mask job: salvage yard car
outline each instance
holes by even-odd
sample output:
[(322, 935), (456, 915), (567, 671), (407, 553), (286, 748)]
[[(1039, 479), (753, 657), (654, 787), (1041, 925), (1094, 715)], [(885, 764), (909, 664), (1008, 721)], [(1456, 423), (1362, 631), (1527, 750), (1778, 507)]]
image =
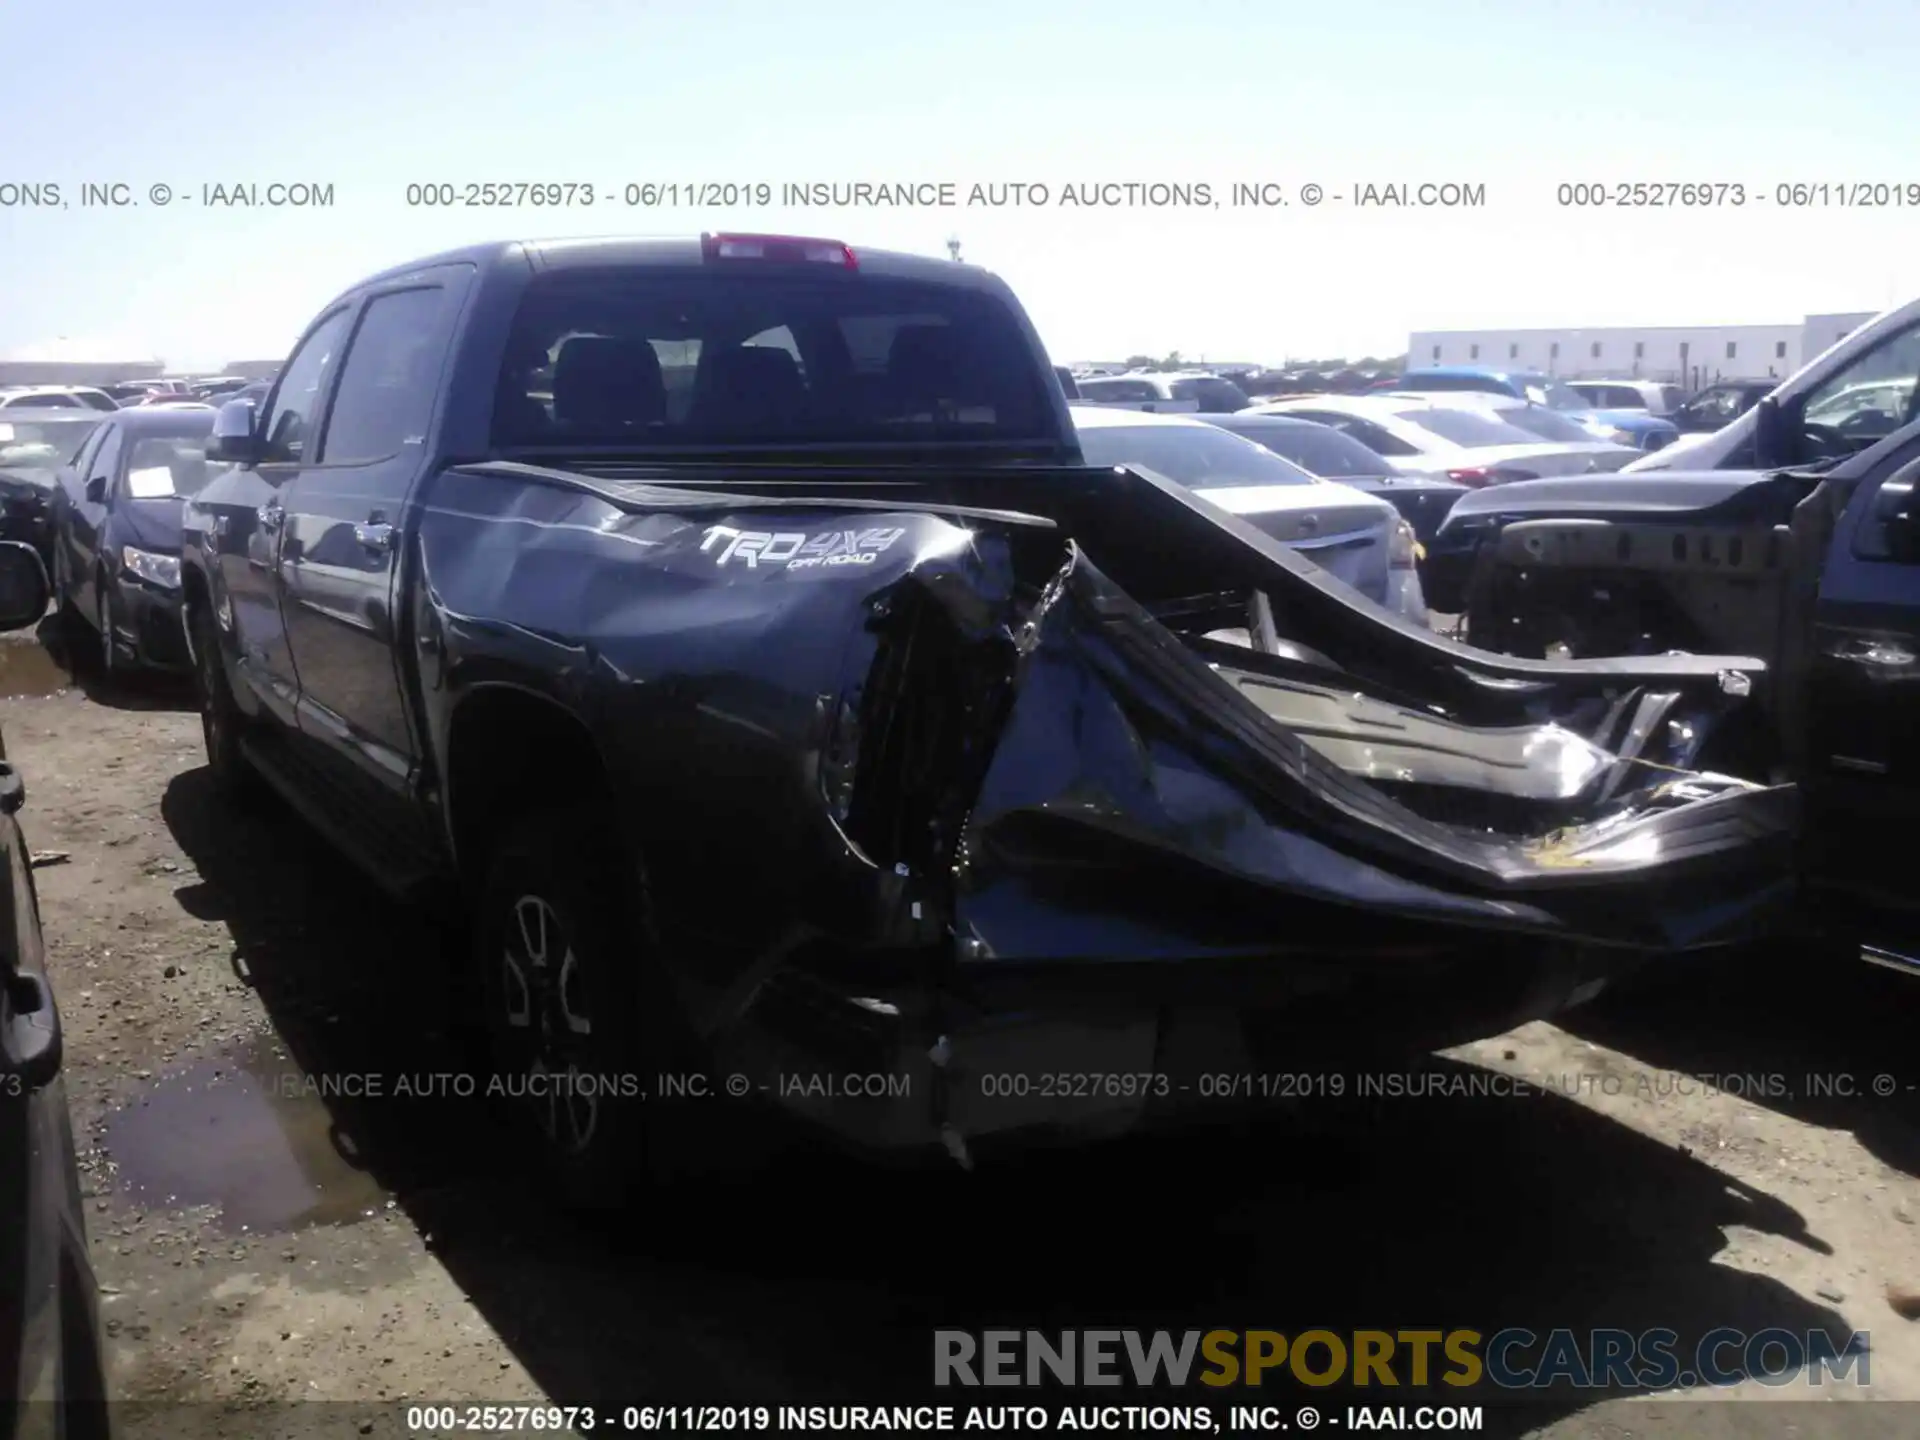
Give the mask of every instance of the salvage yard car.
[[(795, 237), (708, 235), (692, 241), (582, 240), (473, 247), (391, 269), (338, 296), (306, 330), (265, 403), (221, 410), (209, 458), (234, 465), (186, 501), (183, 588), (211, 775), (238, 802), (265, 783), (391, 891), (459, 907), (496, 1075), (513, 1081), (552, 1190), (596, 1203), (626, 1194), (661, 1167), (674, 1110), (605, 1080), (691, 1070), (741, 1076), (747, 1091), (856, 1143), (972, 1161), (995, 1137), (1097, 1134), (1222, 1108), (1202, 1076), (1449, 1044), (1578, 1002), (1636, 965), (1733, 942), (1772, 924), (1790, 857), (1794, 792), (1712, 774), (1691, 736), (1743, 701), (1754, 665), (1736, 657), (1657, 657), (1554, 665), (1475, 652), (1386, 612), (1255, 526), (1146, 469), (1088, 466), (1039, 337), (1005, 283), (973, 266)], [(896, 1077), (884, 1096), (778, 1083), (781, 1075)], [(1057, 1074), (1147, 1077), (1115, 1086), (990, 1085)]]
[(1416, 542), (1423, 545), (1432, 538), (1452, 506), (1470, 487), (1442, 477), (1394, 471), (1381, 456), (1337, 428), (1290, 415), (1251, 413), (1206, 417), (1207, 422), (1255, 443), (1313, 475), (1374, 495), (1392, 505), (1411, 526)]
[(1686, 394), (1681, 386), (1669, 383), (1632, 379), (1571, 379), (1564, 383), (1594, 409), (1600, 411), (1628, 411), (1643, 410), (1652, 415), (1670, 420), (1685, 402)]
[(1920, 909), (1899, 837), (1920, 820), (1920, 704), (1920, 502), (1920, 424), (1910, 424), (1867, 450), (1820, 468), (1771, 472), (1684, 472), (1543, 482), (1465, 499), (1441, 531), (1440, 554), (1461, 559), (1469, 635), (1476, 645), (1521, 655), (1598, 655), (1735, 649), (1768, 662), (1757, 705), (1717, 742), (1732, 773), (1796, 781), (1806, 795), (1803, 876), (1819, 929), (1847, 938), (1879, 962), (1920, 974)]
[(1658, 451), (1677, 440), (1680, 432), (1671, 421), (1650, 414), (1642, 408), (1615, 410), (1593, 408), (1586, 397), (1550, 375), (1529, 371), (1507, 371), (1489, 367), (1456, 365), (1411, 369), (1381, 388), (1410, 391), (1494, 394), (1555, 409), (1588, 430), (1593, 437), (1645, 451)]
[(1114, 377), (1089, 377), (1079, 381), (1079, 398), (1088, 402), (1119, 405), (1159, 413), (1231, 413), (1252, 404), (1251, 398), (1234, 381), (1205, 372), (1136, 372)]
[(1548, 476), (1618, 470), (1635, 457), (1634, 450), (1585, 438), (1573, 442), (1543, 440), (1488, 413), (1474, 400), (1459, 401), (1390, 393), (1355, 396), (1327, 395), (1280, 401), (1251, 408), (1247, 413), (1291, 416), (1333, 426), (1375, 451), (1395, 470), (1443, 477), (1474, 488)]
[(181, 506), (184, 499), (203, 485), (209, 476), (205, 447), (216, 414), (210, 407), (137, 407), (118, 410), (101, 424), (59, 475), (52, 502), (51, 538), (53, 588), (67, 642), (75, 655), (97, 655), (102, 673), (180, 669), (186, 662), (180, 607)]
[(1240, 516), (1374, 600), (1417, 622), (1427, 618), (1416, 569), (1418, 542), (1410, 524), (1388, 503), (1313, 475), (1252, 442), (1194, 417), (1151, 415), (1076, 405), (1072, 413), (1080, 449), (1089, 464), (1143, 467), (1183, 485), (1207, 501)]
[(58, 408), (42, 411), (21, 408), (11, 409), (0, 423), (0, 539), (31, 544), (46, 565), (51, 563), (52, 513), (59, 472), (104, 420), (101, 414), (82, 408)]

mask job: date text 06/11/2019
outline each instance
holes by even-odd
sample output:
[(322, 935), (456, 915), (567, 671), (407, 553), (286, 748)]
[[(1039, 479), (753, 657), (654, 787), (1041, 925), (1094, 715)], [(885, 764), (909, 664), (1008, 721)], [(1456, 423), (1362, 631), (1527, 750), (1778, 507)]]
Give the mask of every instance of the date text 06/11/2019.
[(1311, 181), (1296, 185), (1271, 179), (1243, 178), (1223, 185), (1208, 181), (1070, 181), (1058, 184), (1022, 181), (995, 182), (911, 181), (899, 182), (646, 180), (607, 186), (574, 181), (418, 182), (405, 186), (404, 203), (413, 208), (632, 208), (674, 210), (781, 208), (800, 209), (1138, 209), (1181, 210), (1310, 208), (1329, 203), (1357, 208), (1481, 209), (1488, 203), (1484, 181), (1350, 181), (1333, 188)]
[(962, 1407), (946, 1405), (628, 1405), (619, 1410), (550, 1405), (415, 1405), (406, 1410), (406, 1430), (413, 1436), (561, 1434), (786, 1434), (816, 1432), (859, 1432), (907, 1435), (976, 1431), (1036, 1433), (1142, 1431), (1200, 1434), (1310, 1432), (1326, 1423), (1351, 1431), (1479, 1432), (1484, 1426), (1483, 1407), (1472, 1405), (1391, 1405), (1346, 1407), (1344, 1415), (1326, 1415), (1314, 1405), (1212, 1405), (1123, 1404), (1007, 1405)]
[(1729, 181), (1593, 181), (1561, 182), (1555, 189), (1555, 201), (1561, 208), (1595, 208), (1671, 210), (1769, 208), (1798, 209), (1844, 208), (1863, 209), (1920, 209), (1920, 181), (1783, 181), (1769, 185)]

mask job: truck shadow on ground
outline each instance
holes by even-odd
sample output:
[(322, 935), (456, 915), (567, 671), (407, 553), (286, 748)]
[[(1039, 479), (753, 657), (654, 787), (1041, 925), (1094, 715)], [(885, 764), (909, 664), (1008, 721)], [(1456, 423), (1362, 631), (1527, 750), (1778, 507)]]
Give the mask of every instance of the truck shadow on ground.
[[(935, 1328), (1397, 1329), (1429, 1327), (1675, 1330), (1681, 1354), (1715, 1326), (1848, 1334), (1839, 1317), (1770, 1280), (1713, 1263), (1732, 1224), (1827, 1248), (1789, 1206), (1558, 1096), (1438, 1098), (1398, 1104), (1359, 1123), (1251, 1124), (1070, 1152), (984, 1156), (978, 1171), (881, 1169), (802, 1144), (723, 1157), (658, 1203), (591, 1225), (557, 1214), (532, 1170), (502, 1152), (494, 1116), (477, 1099), (329, 1097), (324, 1127), (338, 1152), (392, 1197), (533, 1376), (558, 1400), (615, 1407), (646, 1399), (876, 1402), (928, 1398)], [(278, 806), (244, 817), (219, 804), (203, 769), (173, 779), (162, 813), (202, 878), (177, 897), (190, 912), (229, 927), (238, 971), (257, 989), (290, 1059), (312, 1076), (457, 1071), (471, 1059), (444, 1015), (445, 937), (381, 897)], [(958, 1403), (1125, 1402), (1119, 1393), (946, 1392)], [(1194, 1385), (1173, 1403), (1307, 1400), (1308, 1391), (1229, 1393)], [(1431, 1397), (1487, 1404), (1489, 1434), (1518, 1431), (1485, 1388)], [(1552, 1414), (1577, 1410), (1601, 1397), (1593, 1391), (1530, 1397)], [(1326, 1400), (1410, 1401), (1409, 1394), (1332, 1390)]]
[(1843, 950), (1798, 941), (1719, 957), (1697, 964), (1688, 976), (1654, 990), (1623, 989), (1561, 1019), (1560, 1028), (1628, 1056), (1642, 1068), (1646, 1083), (1672, 1087), (1679, 1075), (1810, 1124), (1850, 1132), (1882, 1162), (1909, 1175), (1920, 1175), (1920, 1063), (1913, 1046), (1915, 1019), (1920, 1015), (1920, 981), (1866, 964)]

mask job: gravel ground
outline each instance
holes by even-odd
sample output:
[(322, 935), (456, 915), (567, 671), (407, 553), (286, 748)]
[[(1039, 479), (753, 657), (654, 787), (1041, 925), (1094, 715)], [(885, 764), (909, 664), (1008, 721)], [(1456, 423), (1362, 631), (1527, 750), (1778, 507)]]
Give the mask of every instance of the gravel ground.
[[(1846, 1402), (1920, 1399), (1920, 1328), (1895, 1312), (1900, 1292), (1920, 1290), (1920, 1068), (1910, 1040), (1918, 994), (1898, 977), (1809, 955), (1733, 957), (1435, 1061), (1452, 1090), (1495, 1071), (1535, 1081), (1529, 1093), (1428, 1095), (1197, 1135), (1008, 1160), (972, 1172), (892, 1172), (797, 1147), (719, 1164), (671, 1204), (594, 1226), (555, 1219), (533, 1177), (502, 1158), (478, 1102), (429, 1093), (462, 1058), (434, 1020), (444, 947), (438, 935), (386, 902), (284, 813), (230, 814), (210, 794), (196, 717), (164, 686), (86, 695), (29, 639), (0, 644), (0, 726), (24, 779), (50, 962), (68, 1028), (69, 1078), (117, 1394), (132, 1400), (221, 1402), (561, 1399), (617, 1406), (647, 1394), (884, 1397), (923, 1385), (930, 1328), (987, 1326), (1672, 1328), (1688, 1343), (1717, 1326), (1871, 1333), (1871, 1388), (1740, 1385), (1732, 1394), (1772, 1405), (1683, 1404), (1672, 1397), (1564, 1396), (1523, 1416), (1488, 1405), (1489, 1433), (1557, 1435), (1916, 1434), (1915, 1409)], [(382, 1098), (317, 1097), (300, 1077), (381, 1075)], [(400, 1434), (399, 1413), (383, 1409), (350, 1430)], [(181, 1434), (180, 1412), (158, 1411), (145, 1432)]]

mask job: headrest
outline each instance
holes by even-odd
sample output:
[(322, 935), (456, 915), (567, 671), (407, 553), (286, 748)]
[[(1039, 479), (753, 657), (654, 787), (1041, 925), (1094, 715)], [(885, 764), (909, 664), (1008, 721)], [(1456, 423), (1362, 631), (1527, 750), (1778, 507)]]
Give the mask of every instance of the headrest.
[(554, 416), (563, 425), (602, 431), (657, 423), (666, 417), (666, 392), (661, 366), (653, 346), (644, 339), (579, 336), (565, 341), (555, 362), (552, 386)]
[(698, 424), (735, 424), (749, 427), (767, 424), (790, 424), (800, 417), (808, 396), (795, 358), (786, 349), (764, 346), (741, 346), (704, 355), (700, 367), (693, 417)]

